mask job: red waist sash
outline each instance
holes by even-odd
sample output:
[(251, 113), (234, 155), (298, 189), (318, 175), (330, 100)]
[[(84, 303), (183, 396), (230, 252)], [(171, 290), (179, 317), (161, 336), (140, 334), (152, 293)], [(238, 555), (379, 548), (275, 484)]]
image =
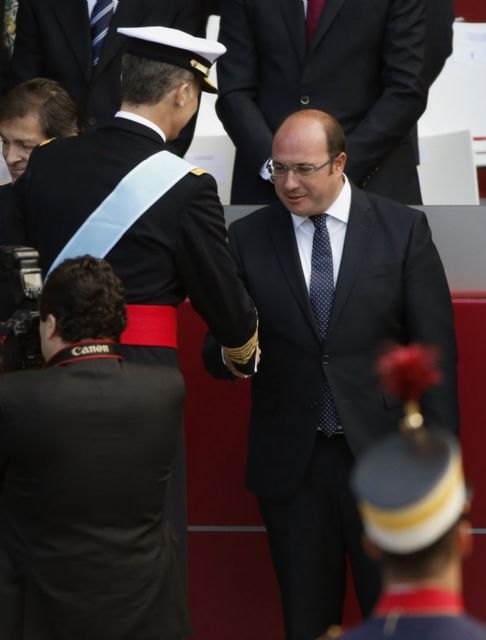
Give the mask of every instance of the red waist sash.
[(137, 305), (129, 304), (127, 307), (127, 316), (128, 320), (127, 327), (123, 333), (120, 340), (121, 344), (129, 345), (166, 347), (177, 348), (177, 314), (176, 307), (168, 305)]

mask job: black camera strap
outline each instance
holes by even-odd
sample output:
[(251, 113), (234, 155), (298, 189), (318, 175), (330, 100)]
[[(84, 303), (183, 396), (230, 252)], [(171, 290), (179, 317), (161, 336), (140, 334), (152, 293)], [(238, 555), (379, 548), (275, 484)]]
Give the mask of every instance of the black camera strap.
[(83, 360), (96, 359), (116, 359), (121, 360), (123, 358), (118, 349), (118, 343), (107, 340), (92, 340), (88, 341), (84, 341), (72, 344), (56, 353), (45, 363), (45, 367), (60, 366), (65, 364)]

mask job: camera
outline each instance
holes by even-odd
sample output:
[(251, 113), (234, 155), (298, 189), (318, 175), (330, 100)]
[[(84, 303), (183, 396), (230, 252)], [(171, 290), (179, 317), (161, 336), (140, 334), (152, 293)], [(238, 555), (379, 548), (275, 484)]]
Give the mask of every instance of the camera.
[(0, 246), (0, 373), (22, 369), (36, 368), (42, 366), (43, 360), (40, 346), (38, 301), (42, 290), (42, 276), (39, 264), (39, 256), (37, 251), (33, 248), (21, 246)]

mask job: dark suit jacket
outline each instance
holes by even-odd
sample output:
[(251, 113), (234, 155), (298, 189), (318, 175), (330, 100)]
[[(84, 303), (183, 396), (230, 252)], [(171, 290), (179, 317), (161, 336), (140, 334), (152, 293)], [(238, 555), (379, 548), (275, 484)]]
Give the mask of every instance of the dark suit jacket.
[(178, 434), (182, 425), (183, 382), (177, 369), (129, 364), (114, 360), (96, 359), (51, 368), (5, 375), (0, 378), (0, 637), (6, 639), (51, 640), (55, 638), (121, 640), (171, 640), (184, 637), (189, 629), (188, 616), (175, 558), (172, 534), (163, 519), (165, 490)]
[[(7, 227), (12, 222), (12, 218), (15, 210), (15, 202), (12, 183), (7, 183), (0, 186), (0, 244), (4, 244), (2, 239), (10, 236), (13, 230)], [(8, 320), (16, 309), (19, 301), (16, 301), (12, 284), (12, 275), (0, 263), (0, 321)]]
[[(452, 54), (453, 38), (454, 6), (453, 0), (426, 0), (427, 20), (427, 29), (426, 52), (425, 63), (423, 71), (423, 76), (427, 91), (440, 73), (447, 59)], [(414, 144), (416, 148), (416, 161), (419, 165), (418, 133), (416, 125), (413, 129)]]
[[(131, 226), (106, 257), (124, 283), (127, 302), (133, 304), (179, 305), (188, 295), (195, 309), (206, 321), (225, 346), (239, 346), (245, 343), (255, 330), (255, 318), (253, 306), (236, 274), (236, 268), (227, 246), (223, 208), (218, 197), (214, 178), (208, 174), (197, 175), (189, 172)], [(42, 269), (45, 273), (64, 246), (85, 220), (112, 191), (124, 176), (143, 160), (165, 148), (162, 138), (150, 128), (123, 118), (112, 118), (107, 124), (86, 135), (56, 140), (33, 151), (25, 174), (18, 179), (14, 186), (23, 216), (17, 236), (0, 240), (9, 243), (25, 243), (39, 250)]]
[[(326, 342), (321, 344), (302, 271), (291, 216), (279, 202), (232, 223), (229, 232), (230, 244), (242, 277), (258, 310), (261, 354), (258, 372), (253, 378), (247, 478), (248, 488), (261, 497), (283, 498), (292, 494), (301, 482), (313, 450), (324, 380), (328, 380), (344, 432), (353, 453), (357, 455), (378, 438), (397, 429), (402, 410), (400, 401), (383, 393), (375, 372), (376, 357), (387, 343), (407, 343), (417, 341), (436, 345), (441, 349), (444, 382), (423, 398), (423, 409), (427, 422), (457, 430), (456, 352), (451, 300), (441, 261), (431, 239), (430, 229), (423, 213), (353, 188), (350, 214)], [(212, 373), (218, 375), (217, 364), (221, 359), (214, 347), (209, 346), (206, 360)]]
[[(121, 100), (120, 79), (121, 60), (124, 38), (115, 31), (119, 27), (151, 26), (155, 25), (173, 27), (193, 33), (198, 23), (192, 0), (121, 0), (111, 22), (109, 31), (103, 46), (99, 63), (93, 70), (89, 20), (86, 0), (21, 0), (17, 16), (16, 36), (11, 71), (11, 85), (39, 76), (51, 78), (58, 81), (81, 107), (86, 115), (88, 127), (92, 127), (100, 117), (112, 116), (119, 108)], [(194, 130), (195, 118), (170, 148), (181, 156), (188, 149)]]
[(452, 54), (453, 36), (454, 8), (454, 4), (453, 0), (426, 0), (427, 18), (427, 35), (426, 58), (424, 73), (425, 78), (428, 88), (433, 83), (441, 71), (447, 59)]
[(425, 108), (426, 92), (422, 76), (426, 35), (426, 20), (424, 0), (327, 0), (313, 43), (307, 52), (305, 42), (305, 18), (301, 0), (222, 0), (220, 39), (229, 49), (218, 63), (218, 80), (220, 91), (217, 112), (237, 149), (233, 182), (232, 203), (264, 203), (275, 199), (272, 186), (257, 175), (264, 161), (270, 157), (272, 134), (286, 116), (300, 108), (316, 108), (331, 113), (341, 123), (347, 136), (349, 161), (347, 172), (357, 184), (406, 203), (419, 203), (420, 194), (410, 130)]
[(5, 0), (1, 0), (0, 3), (0, 70), (0, 96), (5, 92), (8, 78), (9, 66), (10, 63), (9, 56), (5, 40)]
[(197, 6), (199, 22), (199, 26), (197, 30), (199, 37), (206, 37), (206, 32), (207, 22), (210, 15), (215, 15), (219, 14), (220, 0), (197, 0)]

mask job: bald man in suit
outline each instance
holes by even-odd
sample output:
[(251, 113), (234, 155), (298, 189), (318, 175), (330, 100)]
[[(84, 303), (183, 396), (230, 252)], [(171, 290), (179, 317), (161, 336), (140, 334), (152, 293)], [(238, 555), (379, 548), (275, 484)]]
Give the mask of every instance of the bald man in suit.
[[(424, 397), (423, 410), (428, 421), (456, 431), (458, 424), (455, 339), (451, 300), (445, 275), (424, 213), (359, 189), (344, 174), (346, 158), (343, 130), (331, 116), (313, 109), (293, 113), (278, 129), (273, 141), (272, 168), (278, 201), (234, 222), (229, 229), (230, 246), (241, 276), (258, 311), (262, 357), (253, 379), (246, 482), (248, 489), (256, 495), (268, 536), (272, 559), (279, 585), (287, 640), (313, 640), (341, 620), (345, 590), (346, 556), (350, 558), (356, 591), (363, 614), (370, 614), (379, 590), (377, 571), (361, 548), (361, 527), (347, 481), (355, 459), (380, 438), (395, 430), (403, 411), (399, 399), (382, 391), (375, 372), (375, 358), (385, 344), (420, 342), (437, 345), (442, 354), (443, 382)], [(219, 345), (208, 337), (204, 360), (215, 377), (225, 377)], [(329, 233), (332, 268), (314, 244), (315, 233), (323, 219)], [(327, 325), (323, 327), (321, 315), (324, 299), (331, 300)]]

